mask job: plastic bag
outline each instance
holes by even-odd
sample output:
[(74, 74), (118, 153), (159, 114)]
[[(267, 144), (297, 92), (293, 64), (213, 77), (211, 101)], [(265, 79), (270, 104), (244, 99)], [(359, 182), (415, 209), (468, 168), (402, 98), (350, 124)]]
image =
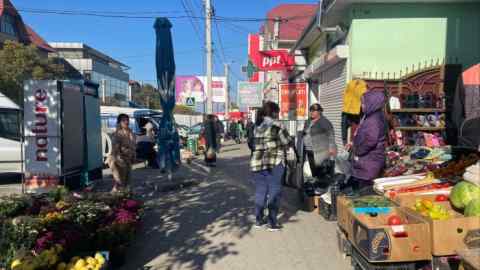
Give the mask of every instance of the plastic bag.
[(346, 151), (341, 151), (343, 152), (339, 152), (335, 159), (335, 173), (345, 174), (346, 178), (347, 179), (351, 177), (352, 172), (350, 156), (350, 153)]
[(313, 175), (311, 170), (310, 165), (308, 161), (305, 161), (303, 165), (303, 173), (304, 179), (312, 179), (313, 177)]

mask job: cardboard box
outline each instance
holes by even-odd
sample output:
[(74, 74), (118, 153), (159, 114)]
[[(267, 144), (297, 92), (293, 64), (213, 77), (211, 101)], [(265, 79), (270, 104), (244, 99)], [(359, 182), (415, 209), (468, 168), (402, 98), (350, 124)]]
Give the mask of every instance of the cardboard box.
[(348, 197), (344, 196), (338, 196), (337, 199), (337, 222), (339, 227), (345, 232), (345, 236), (351, 241), (353, 241), (351, 237), (353, 232), (353, 212), (351, 208), (351, 201)]
[(305, 196), (304, 198), (305, 210), (309, 212), (315, 212), (319, 213), (320, 197), (321, 196)]
[[(432, 254), (435, 256), (447, 256), (456, 255), (458, 251), (468, 249), (476, 236), (480, 235), (480, 219), (477, 217), (466, 217), (461, 213), (452, 208), (450, 202), (435, 202), (432, 196), (412, 196), (402, 198), (399, 202), (408, 209), (411, 214), (415, 215), (424, 220), (429, 224), (430, 228), (432, 244)], [(430, 199), (434, 204), (438, 204), (447, 209), (452, 217), (446, 220), (432, 220), (431, 218), (423, 216), (419, 213), (411, 209), (418, 198), (423, 199)]]
[[(369, 262), (403, 262), (424, 261), (431, 260), (432, 256), (431, 249), (431, 235), (429, 231), (429, 225), (422, 219), (417, 216), (411, 214), (407, 209), (400, 207), (392, 207), (389, 214), (378, 214), (374, 216), (367, 214), (354, 214), (352, 239), (352, 243)], [(402, 219), (403, 225), (393, 226), (388, 225), (388, 218), (392, 215), (397, 215)]]

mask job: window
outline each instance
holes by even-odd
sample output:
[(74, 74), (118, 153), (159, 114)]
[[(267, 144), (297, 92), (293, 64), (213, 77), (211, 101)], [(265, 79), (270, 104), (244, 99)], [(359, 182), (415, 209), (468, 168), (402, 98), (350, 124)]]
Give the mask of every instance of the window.
[(18, 112), (13, 110), (0, 110), (0, 138), (13, 140), (20, 141), (20, 124), (19, 122), (20, 120)]
[(16, 36), (15, 19), (11, 15), (5, 14), (1, 17), (1, 32), (14, 36)]

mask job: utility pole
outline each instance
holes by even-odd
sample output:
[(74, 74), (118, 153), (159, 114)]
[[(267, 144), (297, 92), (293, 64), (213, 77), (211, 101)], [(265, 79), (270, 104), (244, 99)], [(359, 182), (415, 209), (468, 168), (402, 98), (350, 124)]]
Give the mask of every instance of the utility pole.
[(224, 74), (226, 78), (226, 87), (225, 100), (225, 118), (229, 117), (228, 116), (229, 110), (229, 74), (229, 66), (226, 62), (224, 65)]
[(205, 0), (205, 6), (206, 28), (206, 47), (206, 78), (207, 110), (207, 114), (213, 114), (213, 101), (212, 96), (213, 98), (212, 87), (212, 36), (211, 29), (212, 31), (211, 25), (212, 11), (211, 4), (210, 0)]

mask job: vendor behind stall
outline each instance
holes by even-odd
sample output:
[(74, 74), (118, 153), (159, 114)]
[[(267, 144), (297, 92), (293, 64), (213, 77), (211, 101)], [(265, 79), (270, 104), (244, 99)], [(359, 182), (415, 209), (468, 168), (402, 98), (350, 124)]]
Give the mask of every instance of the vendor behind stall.
[(359, 188), (370, 187), (373, 185), (373, 180), (381, 175), (381, 173), (385, 166), (386, 136), (386, 122), (383, 110), (385, 103), (385, 97), (384, 93), (377, 91), (367, 91), (362, 98), (362, 108), (363, 116), (360, 123), (353, 140), (353, 144), (351, 148), (353, 156), (352, 166), (353, 184)]
[(314, 104), (309, 107), (310, 115), (310, 120), (305, 123), (303, 134), (304, 149), (306, 158), (309, 163), (312, 174), (315, 178), (320, 179), (325, 176), (326, 171), (328, 174), (329, 167), (334, 168), (329, 163), (331, 159), (329, 158), (334, 158), (337, 152), (337, 148), (335, 142), (334, 130), (332, 124), (326, 117), (322, 115), (323, 109), (320, 104)]

